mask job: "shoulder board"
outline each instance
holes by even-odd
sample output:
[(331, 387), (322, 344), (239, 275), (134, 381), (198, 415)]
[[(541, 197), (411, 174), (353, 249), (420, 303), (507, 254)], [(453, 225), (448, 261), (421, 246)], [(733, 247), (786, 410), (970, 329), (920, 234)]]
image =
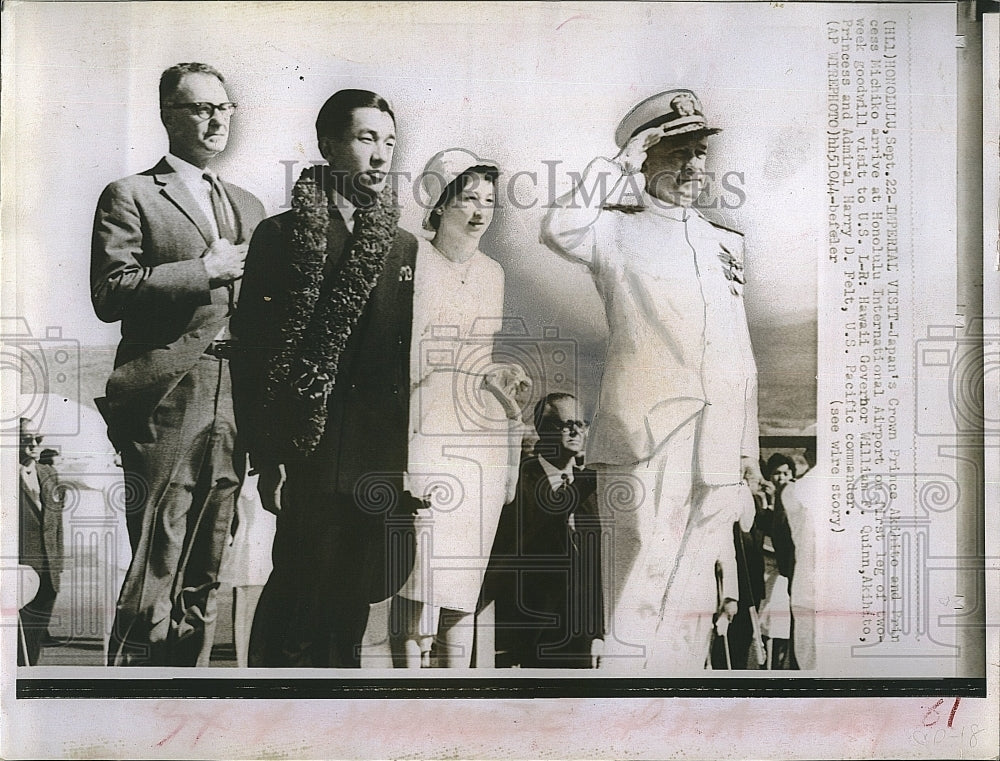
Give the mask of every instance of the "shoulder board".
[(645, 210), (644, 206), (636, 204), (635, 205), (619, 204), (605, 204), (600, 208), (605, 211), (616, 211), (628, 214), (634, 214)]

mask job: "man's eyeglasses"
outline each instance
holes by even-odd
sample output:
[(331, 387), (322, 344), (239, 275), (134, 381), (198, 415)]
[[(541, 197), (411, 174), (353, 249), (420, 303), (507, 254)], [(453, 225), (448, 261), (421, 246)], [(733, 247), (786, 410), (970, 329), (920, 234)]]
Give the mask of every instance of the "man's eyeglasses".
[(214, 104), (207, 102), (191, 102), (187, 103), (176, 103), (167, 105), (166, 108), (174, 110), (182, 110), (186, 111), (200, 121), (210, 120), (217, 110), (223, 116), (231, 116), (237, 108), (237, 103), (233, 102), (226, 102), (218, 104)]
[(21, 438), (21, 446), (34, 446), (39, 445), (43, 442), (43, 437), (39, 435), (26, 435)]
[(588, 425), (588, 421), (578, 420), (573, 420), (559, 421), (553, 420), (548, 422), (547, 427), (552, 430), (567, 433), (576, 430), (583, 431), (587, 429)]

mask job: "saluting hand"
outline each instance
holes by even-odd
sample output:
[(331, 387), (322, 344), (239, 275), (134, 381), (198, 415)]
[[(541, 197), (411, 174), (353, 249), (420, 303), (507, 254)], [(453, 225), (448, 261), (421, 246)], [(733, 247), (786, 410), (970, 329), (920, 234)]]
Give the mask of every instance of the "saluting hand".
[(620, 164), (626, 173), (633, 174), (640, 172), (646, 159), (647, 151), (664, 137), (665, 125), (642, 130), (631, 138), (615, 159), (616, 163)]

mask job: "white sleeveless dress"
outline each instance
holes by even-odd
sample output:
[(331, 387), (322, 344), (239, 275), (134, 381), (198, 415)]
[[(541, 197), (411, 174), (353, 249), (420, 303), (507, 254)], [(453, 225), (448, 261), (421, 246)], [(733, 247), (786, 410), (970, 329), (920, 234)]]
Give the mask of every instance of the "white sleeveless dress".
[(501, 405), (482, 385), (482, 376), (492, 367), (494, 334), (500, 329), (504, 298), (504, 274), (500, 265), (479, 251), (461, 265), (450, 261), (427, 241), (421, 240), (414, 275), (413, 327), (410, 358), (411, 374), (409, 450), (406, 487), (414, 496), (430, 498), (431, 508), (418, 514), (416, 566), (399, 594), (409, 599), (464, 612), (474, 612), (505, 496), (510, 448), (518, 443)]

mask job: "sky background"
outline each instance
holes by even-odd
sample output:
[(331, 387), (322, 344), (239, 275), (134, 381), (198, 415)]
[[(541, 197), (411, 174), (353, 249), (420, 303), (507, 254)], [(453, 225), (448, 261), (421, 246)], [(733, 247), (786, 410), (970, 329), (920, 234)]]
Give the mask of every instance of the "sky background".
[[(106, 183), (152, 166), (168, 147), (157, 109), (157, 81), (163, 68), (190, 59), (213, 64), (228, 78), (230, 96), (240, 104), (227, 151), (216, 162), (220, 174), (259, 195), (270, 214), (287, 204), (289, 161), (298, 169), (319, 157), (314, 138), (314, 117), (327, 96), (346, 86), (372, 89), (389, 98), (396, 110), (399, 139), (394, 169), (417, 177), (431, 154), (460, 146), (497, 160), (507, 173), (537, 173), (537, 185), (522, 174), (514, 204), (505, 201), (481, 247), (507, 271), (506, 314), (521, 318), (533, 338), (549, 327), (576, 347), (579, 364), (575, 385), (589, 406), (594, 400), (607, 328), (601, 304), (586, 269), (563, 261), (537, 242), (544, 201), (569, 189), (571, 171), (581, 171), (595, 155), (614, 155), (613, 131), (632, 105), (659, 91), (685, 86), (699, 94), (709, 121), (725, 130), (711, 140), (710, 172), (742, 172), (745, 202), (722, 217), (747, 236), (746, 304), (761, 377), (763, 419), (799, 430), (815, 417), (816, 264), (825, 228), (822, 188), (825, 91), (822, 28), (810, 7), (728, 4), (724, 24), (716, 9), (690, 4), (399, 5), (182, 3), (43, 3), (16, 6), (17, 39), (4, 83), (17, 107), (4, 113), (17, 190), (4, 209), (5, 253), (15, 253), (13, 278), (8, 273), (3, 315), (23, 317), (36, 337), (51, 325), (85, 346), (83, 361), (101, 381), (111, 365), (106, 348), (118, 343), (118, 326), (99, 323), (89, 303), (88, 267), (91, 227), (96, 200)], [(422, 213), (402, 182), (403, 226), (418, 232)]]

